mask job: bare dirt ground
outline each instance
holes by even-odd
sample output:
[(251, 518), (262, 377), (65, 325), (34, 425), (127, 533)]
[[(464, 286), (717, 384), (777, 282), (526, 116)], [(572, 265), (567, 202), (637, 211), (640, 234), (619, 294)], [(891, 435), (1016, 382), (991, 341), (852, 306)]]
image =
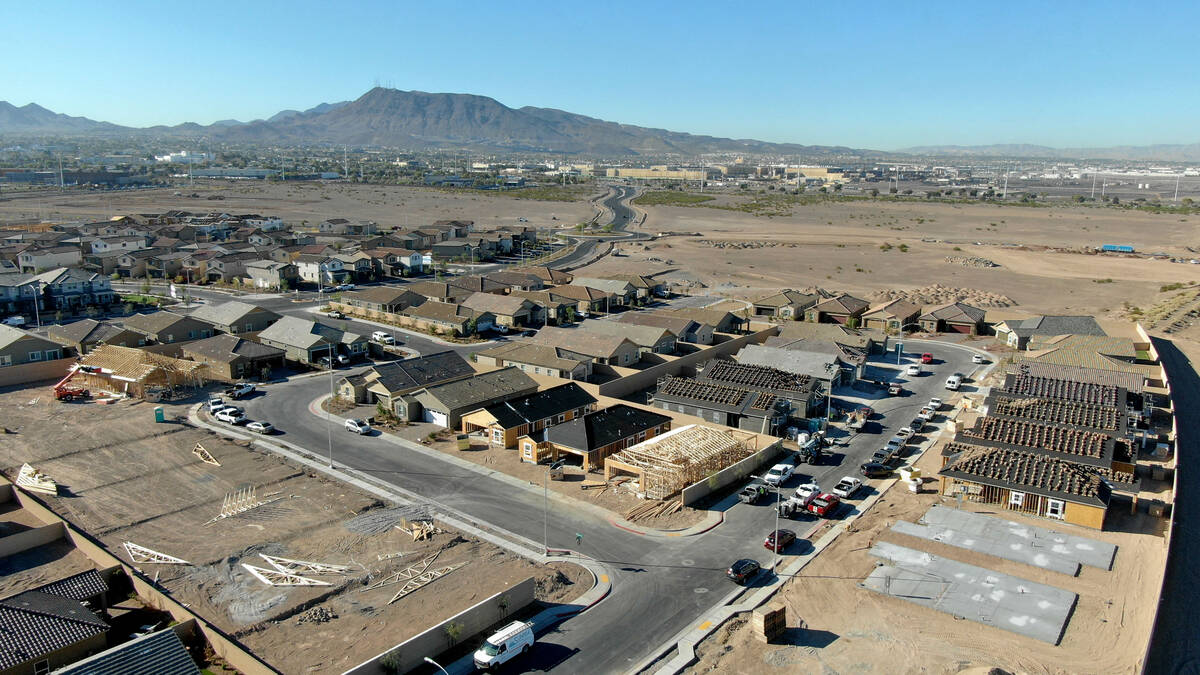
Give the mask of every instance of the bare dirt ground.
[[(591, 587), (590, 574), (576, 566), (540, 567), (503, 549), (448, 530), (419, 543), (392, 526), (421, 515), (419, 508), (390, 508), (372, 496), (338, 482), (325, 479), (243, 443), (179, 423), (153, 424), (153, 407), (147, 403), (67, 404), (54, 401), (47, 386), (0, 392), (0, 417), (14, 434), (0, 436), (0, 467), (13, 478), (21, 463), (27, 461), (60, 483), (60, 496), (45, 498), (52, 508), (101, 540), (113, 554), (128, 560), (122, 543), (128, 541), (189, 561), (192, 565), (140, 565), (172, 594), (284, 672), (340, 672), (531, 575), (539, 581), (538, 600), (561, 603)], [(259, 553), (350, 567), (347, 574), (323, 577), (331, 586), (271, 587), (255, 579), (241, 564), (270, 568)], [(369, 585), (437, 553), (437, 566), (464, 564), (463, 568), (389, 605), (398, 585), (368, 590)], [(259, 499), (278, 500), (234, 517), (213, 521), (228, 493), (253, 486)], [(222, 465), (217, 467), (200, 461), (191, 451), (199, 441)], [(55, 563), (52, 576), (69, 573), (69, 556)], [(313, 608), (333, 613), (317, 623), (306, 620)]]
[[(998, 558), (889, 532), (895, 520), (917, 521), (938, 498), (935, 483), (928, 479), (922, 495), (894, 488), (774, 597), (788, 606), (788, 631), (782, 641), (768, 645), (754, 639), (747, 624), (748, 615), (739, 616), (701, 643), (692, 673), (830, 673), (853, 672), (923, 673), (987, 672), (994, 667), (1009, 673), (1138, 673), (1154, 617), (1155, 599), (1161, 586), (1165, 553), (1161, 519), (1112, 511), (1103, 533), (1043, 519), (1033, 519), (985, 505), (963, 504), (969, 510), (1115, 543), (1118, 550), (1112, 571), (1084, 567), (1077, 578), (1042, 570)], [(1075, 592), (1080, 595), (1059, 647), (861, 589), (856, 586), (877, 564), (867, 551), (877, 541), (891, 542)], [(918, 464), (927, 476), (935, 473), (941, 454), (930, 450)]]
[[(214, 183), (186, 187), (117, 192), (73, 192), (20, 196), (0, 202), (0, 221), (39, 218), (50, 220), (100, 219), (134, 213), (152, 213), (175, 209), (197, 212), (255, 213), (279, 216), (289, 223), (313, 225), (328, 218), (341, 217), (353, 220), (372, 220), (383, 226), (420, 226), (444, 219), (473, 220), (478, 226), (517, 225), (520, 217), (527, 218), (530, 226), (546, 228), (588, 220), (596, 213), (586, 199), (591, 193), (581, 188), (581, 200), (573, 202), (542, 201), (471, 190), (454, 191), (430, 188), (342, 183)], [(177, 190), (188, 196), (194, 192), (201, 197), (173, 196)], [(604, 188), (595, 188), (595, 194), (604, 193)], [(208, 198), (221, 195), (221, 200)]]
[[(628, 257), (607, 257), (578, 273), (662, 273), (667, 280), (692, 280), (704, 284), (710, 293), (750, 299), (777, 292), (780, 287), (803, 288), (813, 286), (850, 292), (872, 300), (878, 291), (915, 289), (935, 284), (1010, 297), (1019, 309), (1032, 312), (1087, 313), (1111, 317), (1122, 316), (1125, 302), (1145, 308), (1170, 295), (1158, 289), (1170, 283), (1200, 281), (1200, 266), (1141, 259), (1059, 252), (1050, 249), (1077, 250), (1109, 243), (1129, 244), (1144, 252), (1162, 251), (1188, 259), (1197, 256), (1186, 248), (1200, 246), (1196, 231), (1198, 217), (1079, 207), (1033, 208), (1008, 206), (867, 202), (831, 202), (796, 207), (791, 216), (766, 217), (708, 208), (642, 207), (648, 214), (647, 231), (698, 232), (700, 237), (671, 236), (646, 244), (621, 245)], [(975, 267), (945, 260), (949, 257), (978, 257), (994, 261), (999, 267)], [(727, 242), (756, 248), (714, 247), (711, 242)]]

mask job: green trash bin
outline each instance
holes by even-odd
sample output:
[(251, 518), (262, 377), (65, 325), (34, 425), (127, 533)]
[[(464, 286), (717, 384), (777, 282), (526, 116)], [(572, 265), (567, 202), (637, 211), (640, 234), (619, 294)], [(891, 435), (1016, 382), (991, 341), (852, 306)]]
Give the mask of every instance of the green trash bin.
[(154, 408), (155, 423), (161, 423), (165, 422), (165, 416), (163, 407), (159, 406)]

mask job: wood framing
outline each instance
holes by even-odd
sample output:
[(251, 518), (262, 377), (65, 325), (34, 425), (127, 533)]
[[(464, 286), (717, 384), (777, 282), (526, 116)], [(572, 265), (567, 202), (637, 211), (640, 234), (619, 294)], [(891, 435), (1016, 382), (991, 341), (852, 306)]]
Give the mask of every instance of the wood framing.
[(309, 578), (294, 574), (258, 567), (244, 563), (240, 565), (265, 584), (272, 586), (331, 586), (330, 582)]
[(132, 562), (136, 564), (147, 564), (151, 563), (160, 564), (180, 564), (191, 565), (191, 563), (185, 560), (149, 549), (130, 542), (124, 542), (123, 546), (125, 547)]
[(639, 491), (650, 499), (666, 499), (678, 493), (687, 486), (702, 480), (708, 476), (746, 458), (753, 453), (753, 434), (731, 430), (722, 430), (699, 425), (688, 425), (630, 447), (609, 457), (605, 464), (605, 478), (610, 480), (614, 474), (625, 473), (635, 476), (640, 484)]
[(198, 441), (192, 451), (198, 458), (207, 463), (218, 467), (222, 465), (202, 446)]
[(58, 491), (57, 484), (54, 480), (43, 474), (35, 469), (27, 463), (24, 463), (19, 472), (16, 482), (17, 485), (28, 491), (51, 495), (57, 495)]

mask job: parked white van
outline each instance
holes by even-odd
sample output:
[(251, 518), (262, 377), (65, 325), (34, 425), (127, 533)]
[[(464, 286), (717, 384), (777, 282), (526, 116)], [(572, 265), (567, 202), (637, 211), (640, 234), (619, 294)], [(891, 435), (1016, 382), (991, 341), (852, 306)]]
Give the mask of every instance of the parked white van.
[(528, 652), (534, 643), (534, 637), (532, 629), (532, 623), (520, 622), (513, 622), (498, 631), (487, 639), (473, 657), (476, 667), (481, 670), (488, 670), (506, 662), (518, 655)]
[(945, 388), (949, 390), (957, 390), (960, 388), (962, 381), (962, 374), (956, 373), (947, 378), (945, 385)]

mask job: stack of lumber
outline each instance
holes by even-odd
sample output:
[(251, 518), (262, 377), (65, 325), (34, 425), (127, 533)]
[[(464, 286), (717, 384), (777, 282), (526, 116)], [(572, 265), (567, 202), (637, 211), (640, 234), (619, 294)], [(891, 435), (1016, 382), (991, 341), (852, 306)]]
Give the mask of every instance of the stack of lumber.
[(682, 506), (681, 502), (673, 500), (671, 501), (651, 501), (640, 505), (626, 511), (623, 515), (625, 520), (632, 522), (642, 519), (646, 519), (673, 514), (681, 510)]

